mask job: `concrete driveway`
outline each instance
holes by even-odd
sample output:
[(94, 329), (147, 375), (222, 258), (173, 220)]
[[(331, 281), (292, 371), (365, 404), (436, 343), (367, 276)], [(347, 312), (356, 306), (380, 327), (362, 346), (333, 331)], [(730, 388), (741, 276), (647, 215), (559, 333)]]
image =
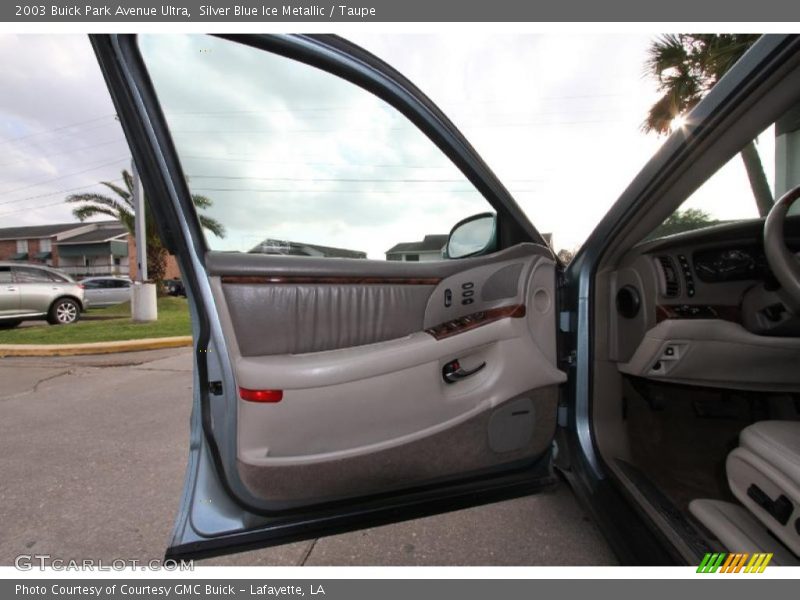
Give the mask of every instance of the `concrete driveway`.
[[(18, 554), (46, 554), (63, 559), (150, 559), (163, 557), (181, 490), (186, 457), (191, 396), (191, 349), (180, 349), (92, 357), (0, 359), (0, 565), (11, 565)], [(563, 484), (554, 492), (336, 536), (203, 561), (199, 564), (246, 565), (602, 565), (616, 562), (602, 536), (583, 513), (569, 489)]]

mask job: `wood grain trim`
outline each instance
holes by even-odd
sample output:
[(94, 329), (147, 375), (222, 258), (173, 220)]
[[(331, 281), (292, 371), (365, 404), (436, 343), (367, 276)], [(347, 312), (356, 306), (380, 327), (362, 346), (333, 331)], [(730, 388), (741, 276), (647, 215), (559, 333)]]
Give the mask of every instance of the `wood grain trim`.
[(517, 304), (478, 312), (434, 326), (424, 331), (437, 340), (441, 340), (462, 333), (466, 332), (499, 320), (505, 318), (523, 318), (526, 314), (526, 307), (522, 304)]
[[(680, 305), (656, 305), (656, 322), (659, 323), (664, 320), (673, 319), (716, 319), (728, 321), (741, 324), (742, 320), (741, 310), (739, 306), (727, 305), (695, 305), (684, 304)], [(692, 310), (697, 311), (695, 315), (685, 313)]]
[(375, 285), (379, 284), (390, 285), (439, 285), (441, 278), (406, 278), (384, 277), (336, 276), (307, 276), (260, 275), (256, 276), (222, 276), (220, 281), (224, 284), (246, 284), (253, 285), (276, 284), (312, 284), (335, 285)]

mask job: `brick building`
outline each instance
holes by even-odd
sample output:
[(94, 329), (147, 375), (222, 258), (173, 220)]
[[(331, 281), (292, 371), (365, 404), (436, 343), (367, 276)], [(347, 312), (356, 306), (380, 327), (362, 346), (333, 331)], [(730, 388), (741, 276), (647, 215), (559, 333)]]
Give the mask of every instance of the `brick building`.
[[(8, 260), (44, 264), (57, 268), (77, 278), (95, 275), (118, 275), (136, 278), (136, 247), (134, 238), (120, 222), (116, 221), (84, 222), (0, 228), (0, 260)], [(165, 278), (179, 278), (180, 274), (174, 257), (168, 256)]]

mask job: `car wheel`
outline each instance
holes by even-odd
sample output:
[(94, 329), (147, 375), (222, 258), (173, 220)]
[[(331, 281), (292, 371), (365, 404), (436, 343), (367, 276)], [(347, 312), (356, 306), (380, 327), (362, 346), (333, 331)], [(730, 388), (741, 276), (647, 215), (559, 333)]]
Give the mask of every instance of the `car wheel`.
[(48, 314), (48, 322), (53, 325), (62, 325), (76, 322), (80, 316), (80, 308), (76, 301), (68, 298), (61, 298), (52, 305)]
[(6, 321), (0, 321), (0, 329), (11, 329), (16, 327), (20, 325), (22, 322), (21, 320), (10, 320)]

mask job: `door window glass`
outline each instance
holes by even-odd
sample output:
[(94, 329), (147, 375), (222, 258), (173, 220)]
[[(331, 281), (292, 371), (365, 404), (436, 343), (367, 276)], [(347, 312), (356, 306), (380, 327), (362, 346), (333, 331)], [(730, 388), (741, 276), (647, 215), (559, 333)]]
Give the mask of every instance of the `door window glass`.
[[(453, 164), (418, 128), (396, 109), (356, 85), (308, 65), (230, 41), (199, 35), (142, 35), (138, 42), (166, 118), (201, 219), (205, 221), (206, 240), (212, 250), (318, 257), (419, 261), (440, 259), (450, 228), (465, 217), (492, 209), (483, 197)], [(212, 233), (222, 227), (225, 236)]]
[[(651, 239), (720, 224), (765, 217), (776, 199), (800, 183), (800, 104), (784, 115), (744, 147), (683, 202), (681, 206), (650, 234)], [(800, 214), (800, 203), (795, 203), (790, 210), (790, 214)]]
[(53, 280), (46, 271), (39, 270), (39, 269), (23, 267), (15, 267), (14, 270), (15, 278), (18, 283), (34, 283), (51, 282)]

